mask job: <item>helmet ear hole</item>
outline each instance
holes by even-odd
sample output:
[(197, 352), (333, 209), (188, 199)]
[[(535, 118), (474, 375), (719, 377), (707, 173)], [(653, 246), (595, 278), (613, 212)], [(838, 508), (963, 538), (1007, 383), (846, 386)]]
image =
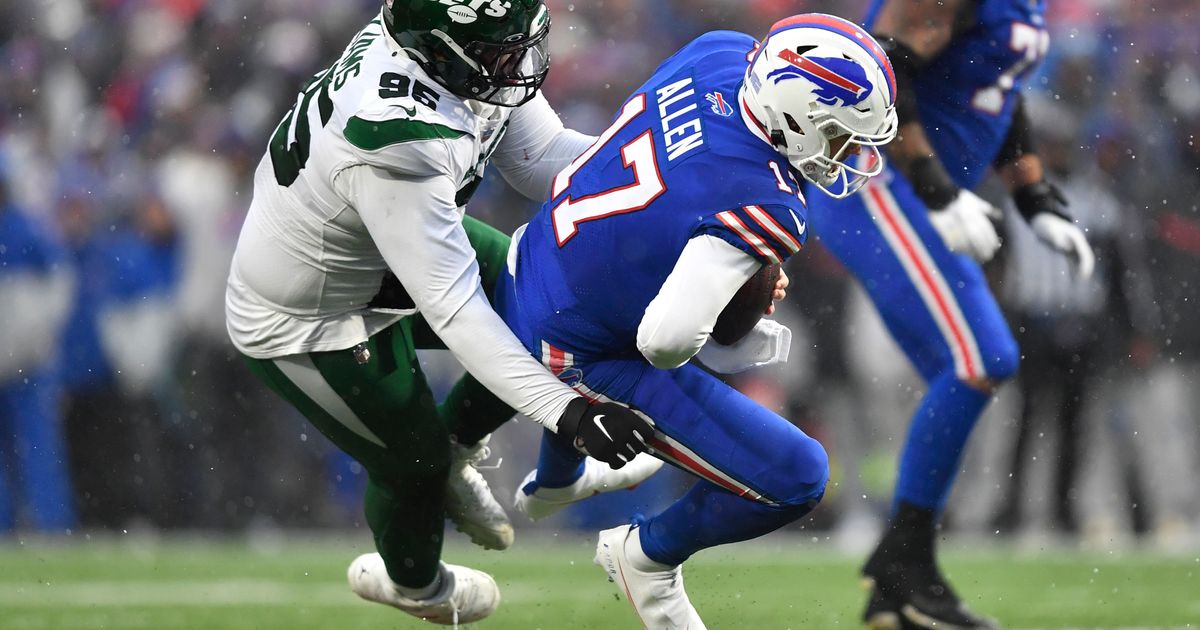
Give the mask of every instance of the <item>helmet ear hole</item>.
[(790, 113), (784, 113), (784, 118), (787, 123), (789, 128), (795, 133), (803, 135), (804, 131), (799, 124)]

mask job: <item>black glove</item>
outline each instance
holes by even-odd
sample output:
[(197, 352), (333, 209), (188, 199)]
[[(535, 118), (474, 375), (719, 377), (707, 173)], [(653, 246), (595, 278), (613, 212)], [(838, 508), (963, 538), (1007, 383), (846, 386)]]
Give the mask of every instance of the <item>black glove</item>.
[(638, 454), (649, 449), (648, 441), (653, 434), (653, 428), (648, 418), (638, 410), (616, 403), (606, 402), (591, 404), (580, 396), (570, 403), (559, 420), (557, 434), (572, 440), (574, 445), (588, 455), (607, 464), (614, 469), (621, 468)]
[(1027, 221), (1032, 222), (1033, 218), (1039, 214), (1047, 212), (1071, 222), (1071, 218), (1066, 211), (1067, 200), (1059, 188), (1051, 182), (1043, 180), (1039, 182), (1022, 186), (1013, 191), (1012, 195), (1015, 205), (1020, 213)]

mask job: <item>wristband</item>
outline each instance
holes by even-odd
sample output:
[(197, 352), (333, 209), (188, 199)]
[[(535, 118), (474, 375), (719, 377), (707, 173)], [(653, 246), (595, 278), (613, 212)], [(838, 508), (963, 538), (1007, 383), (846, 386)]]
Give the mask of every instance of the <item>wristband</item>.
[(953, 182), (943, 166), (934, 156), (923, 156), (912, 161), (908, 169), (908, 176), (915, 192), (930, 210), (940, 210), (949, 205), (959, 193), (960, 187)]

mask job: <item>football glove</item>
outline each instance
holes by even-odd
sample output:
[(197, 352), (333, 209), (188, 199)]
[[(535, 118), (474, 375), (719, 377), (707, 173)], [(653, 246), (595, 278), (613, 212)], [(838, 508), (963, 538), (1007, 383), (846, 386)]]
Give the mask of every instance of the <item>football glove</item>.
[(789, 328), (773, 320), (761, 319), (747, 335), (732, 345), (722, 345), (711, 339), (702, 347), (696, 358), (713, 371), (723, 374), (733, 374), (757, 367), (786, 362), (790, 351), (791, 333)]
[(558, 422), (557, 433), (573, 440), (573, 444), (584, 453), (607, 464), (614, 469), (620, 469), (639, 453), (649, 449), (648, 441), (653, 434), (653, 425), (645, 414), (633, 408), (614, 402), (603, 402), (592, 404), (580, 396), (570, 403)]
[(1047, 181), (1022, 186), (1013, 192), (1013, 198), (1018, 210), (1027, 221), (1034, 232), (1045, 244), (1070, 258), (1074, 264), (1077, 277), (1084, 279), (1089, 278), (1094, 270), (1095, 256), (1083, 232), (1065, 212), (1066, 199), (1055, 185)]
[(951, 202), (942, 209), (930, 210), (929, 215), (931, 222), (950, 250), (966, 254), (981, 263), (991, 259), (1001, 244), (1000, 238), (992, 221), (1001, 218), (1001, 211), (969, 190), (961, 189)]

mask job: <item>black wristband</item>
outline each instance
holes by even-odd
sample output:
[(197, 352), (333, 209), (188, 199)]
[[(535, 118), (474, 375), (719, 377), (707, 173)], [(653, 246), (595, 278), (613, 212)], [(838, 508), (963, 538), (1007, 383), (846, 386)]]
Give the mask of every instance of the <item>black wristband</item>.
[(580, 396), (575, 398), (570, 402), (560, 418), (556, 428), (556, 434), (572, 440), (578, 435), (580, 424), (590, 405), (586, 399)]
[(1066, 213), (1065, 208), (1067, 202), (1058, 187), (1047, 181), (1043, 180), (1038, 182), (1021, 186), (1014, 190), (1012, 194), (1015, 206), (1026, 221), (1030, 221), (1039, 214), (1046, 212), (1053, 214), (1069, 221), (1071, 217)]
[(960, 191), (960, 187), (953, 182), (943, 166), (934, 156), (923, 156), (912, 161), (908, 169), (908, 177), (916, 194), (926, 205), (930, 210), (941, 210), (951, 203)]

